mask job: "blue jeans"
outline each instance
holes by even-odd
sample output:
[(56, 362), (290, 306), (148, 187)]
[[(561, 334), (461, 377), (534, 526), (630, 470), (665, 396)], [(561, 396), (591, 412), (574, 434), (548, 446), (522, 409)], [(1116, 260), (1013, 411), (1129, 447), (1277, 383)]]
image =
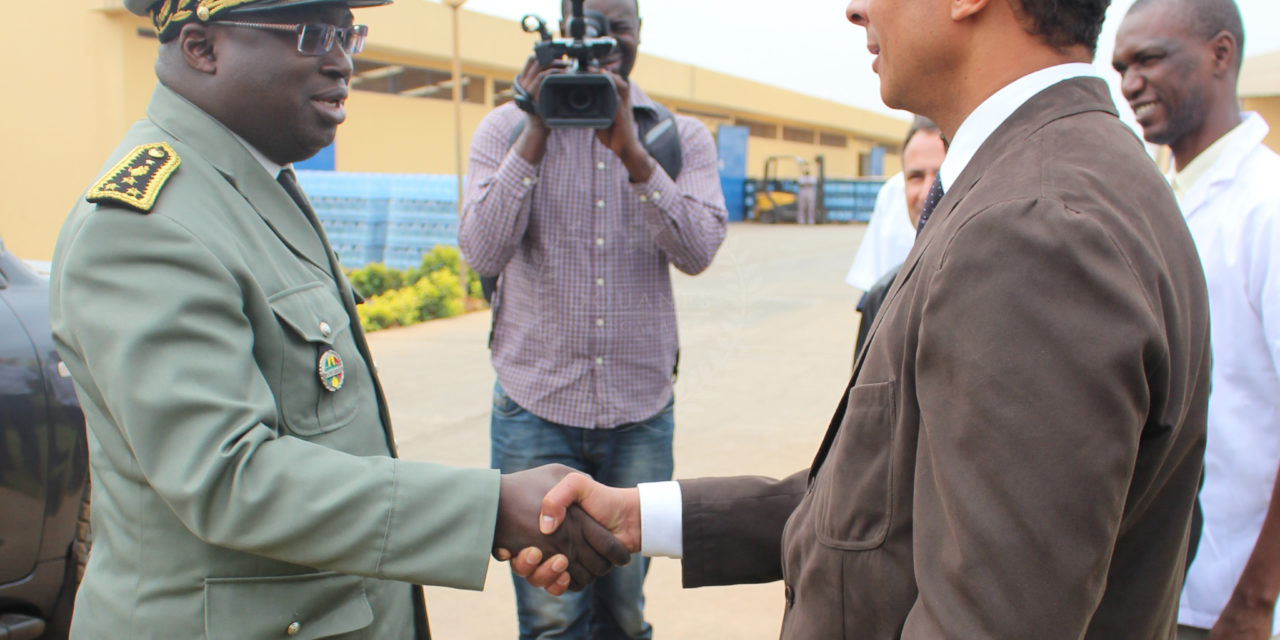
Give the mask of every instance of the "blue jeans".
[[(637, 483), (670, 480), (673, 473), (673, 403), (643, 422), (621, 425), (612, 429), (584, 429), (549, 422), (521, 408), (495, 383), (491, 423), (492, 466), (505, 474), (557, 462), (581, 471), (612, 487), (634, 487)], [(556, 597), (530, 585), (522, 578), (513, 575), (517, 603), (520, 639), (645, 640), (652, 638), (652, 626), (643, 619), (643, 584), (650, 560), (636, 555), (628, 565), (617, 568), (580, 592)]]

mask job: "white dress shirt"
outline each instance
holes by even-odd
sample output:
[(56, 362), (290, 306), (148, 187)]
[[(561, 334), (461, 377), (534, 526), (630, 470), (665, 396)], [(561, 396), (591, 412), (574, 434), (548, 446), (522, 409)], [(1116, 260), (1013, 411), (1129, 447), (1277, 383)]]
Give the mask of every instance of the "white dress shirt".
[[(1065, 80), (1080, 77), (1097, 77), (1093, 66), (1085, 63), (1070, 63), (1046, 68), (1024, 76), (1004, 87), (988, 98), (966, 117), (950, 144), (946, 157), (939, 171), (944, 191), (952, 185), (988, 137), (1023, 104), (1044, 90)], [(639, 484), (642, 531), (641, 536), (642, 554), (648, 556), (682, 557), (682, 497), (677, 481)]]
[[(1207, 280), (1210, 307), (1213, 356), (1212, 389), (1208, 405), (1208, 426), (1204, 482), (1200, 496), (1205, 521), (1198, 550), (1187, 576), (1179, 611), (1180, 624), (1211, 629), (1229, 598), (1256, 543), (1269, 504), (1280, 461), (1280, 157), (1262, 144), (1269, 127), (1256, 113), (1246, 113), (1242, 123), (1219, 140), (1226, 143), (1208, 168), (1188, 166), (1185, 170), (1203, 169), (1179, 203), (1198, 249)], [(1272, 633), (1280, 632), (1280, 620), (1274, 620)]]
[(869, 223), (846, 278), (846, 283), (866, 292), (888, 272), (902, 264), (914, 243), (917, 232), (909, 219), (905, 194), (905, 178), (903, 172), (899, 172), (888, 179), (878, 193)]

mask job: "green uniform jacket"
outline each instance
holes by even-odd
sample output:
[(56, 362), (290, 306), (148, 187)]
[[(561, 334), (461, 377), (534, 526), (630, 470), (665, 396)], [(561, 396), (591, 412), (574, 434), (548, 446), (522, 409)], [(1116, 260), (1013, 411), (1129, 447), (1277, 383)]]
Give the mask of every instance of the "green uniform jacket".
[[(326, 244), (280, 185), (225, 127), (169, 89), (158, 86), (145, 120), (133, 126), (106, 166), (110, 167), (139, 145), (167, 142), (181, 159), (148, 214), (113, 204), (79, 202), (64, 225), (54, 254), (50, 313), (59, 352), (70, 369), (86, 416), (91, 463), (94, 546), (74, 610), (73, 638), (407, 638), (416, 635), (410, 583), (478, 589), (483, 587), (496, 519), (498, 473), (397, 460), (385, 402), (354, 309), (351, 289)], [(338, 392), (326, 391), (317, 372), (319, 356), (332, 348), (342, 359), (345, 379)]]

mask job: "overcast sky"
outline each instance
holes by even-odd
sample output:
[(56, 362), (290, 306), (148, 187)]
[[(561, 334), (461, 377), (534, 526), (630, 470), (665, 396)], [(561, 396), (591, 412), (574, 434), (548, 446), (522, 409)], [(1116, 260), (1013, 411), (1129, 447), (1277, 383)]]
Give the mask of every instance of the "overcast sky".
[[(878, 79), (871, 70), (872, 57), (865, 48), (865, 31), (846, 22), (843, 13), (846, 3), (838, 0), (642, 0), (640, 9), (644, 20), (641, 51), (864, 108), (890, 113), (880, 100)], [(1280, 3), (1275, 0), (1238, 0), (1246, 27), (1246, 56), (1280, 49)], [(559, 14), (560, 0), (468, 0), (464, 8), (518, 20), (526, 13), (537, 13), (550, 20)], [(1099, 45), (1098, 59), (1100, 75), (1115, 87), (1116, 76), (1109, 66), (1116, 28), (1133, 0), (1113, 0)]]

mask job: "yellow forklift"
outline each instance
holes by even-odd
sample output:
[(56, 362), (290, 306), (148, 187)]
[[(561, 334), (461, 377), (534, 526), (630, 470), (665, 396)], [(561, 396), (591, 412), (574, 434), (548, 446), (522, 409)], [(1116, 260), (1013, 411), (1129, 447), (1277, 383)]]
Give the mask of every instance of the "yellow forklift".
[(807, 172), (816, 178), (815, 222), (825, 223), (826, 211), (823, 196), (825, 181), (825, 165), (823, 156), (819, 155), (812, 161), (799, 156), (787, 155), (776, 155), (765, 158), (763, 177), (757, 184), (751, 218), (762, 223), (795, 222), (798, 216), (797, 194), (799, 177)]

